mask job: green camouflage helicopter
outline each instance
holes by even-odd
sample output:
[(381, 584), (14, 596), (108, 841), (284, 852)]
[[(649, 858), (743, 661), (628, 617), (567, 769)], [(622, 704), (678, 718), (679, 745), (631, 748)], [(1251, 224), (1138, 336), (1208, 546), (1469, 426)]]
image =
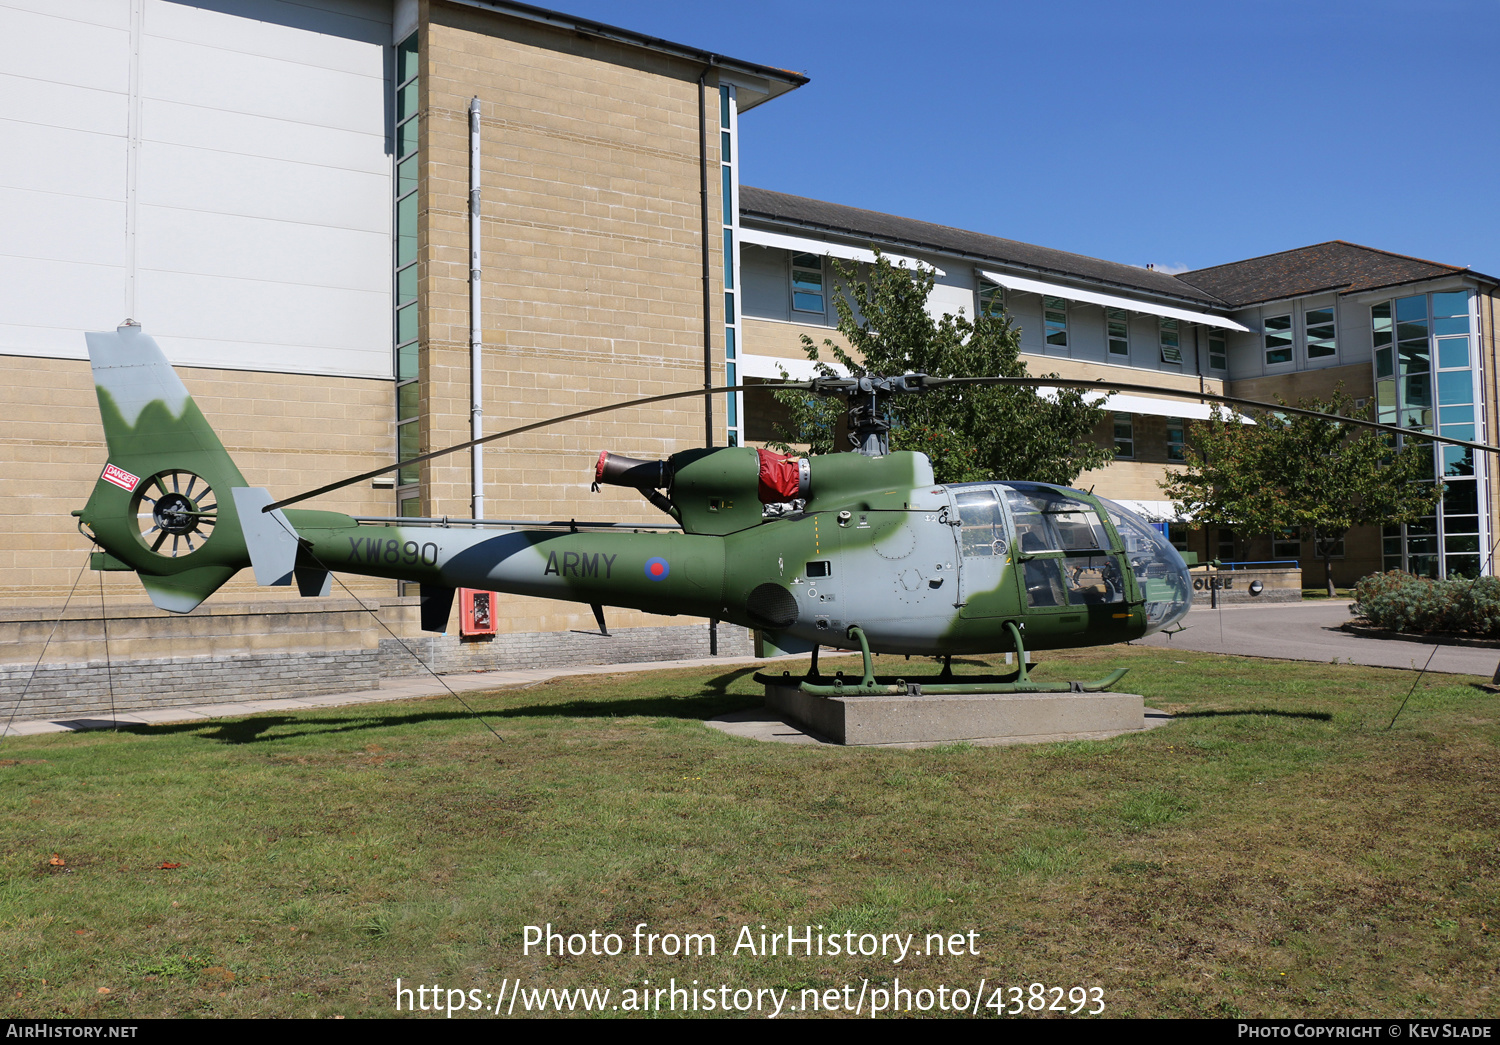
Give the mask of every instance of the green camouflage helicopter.
[[(1009, 678), (961, 684), (945, 672), (926, 692), (1100, 690), (1117, 682), (1123, 670), (1093, 683), (1037, 683), (1028, 676), (1026, 651), (1118, 643), (1171, 628), (1190, 608), (1192, 587), (1184, 560), (1158, 531), (1118, 504), (1079, 490), (1021, 481), (937, 485), (924, 454), (888, 451), (884, 399), (946, 385), (1039, 384), (1174, 395), (1237, 407), (1322, 416), (1315, 410), (1129, 384), (1024, 378), (850, 377), (770, 385), (847, 397), (858, 452), (796, 459), (748, 447), (692, 449), (652, 462), (601, 452), (594, 481), (637, 489), (674, 519), (671, 525), (546, 523), (443, 526), (417, 520), (372, 520), (284, 506), (447, 453), (591, 414), (739, 388), (695, 389), (609, 405), (527, 425), (426, 454), (274, 503), (268, 491), (249, 486), (153, 339), (129, 322), (115, 331), (86, 335), (110, 457), (85, 507), (74, 513), (99, 547), (95, 568), (135, 571), (156, 606), (189, 613), (241, 569), (251, 566), (260, 585), (296, 584), (304, 597), (329, 593), (330, 570), (420, 583), (424, 629), (444, 631), (458, 586), (590, 604), (604, 631), (603, 606), (724, 620), (758, 631), (768, 652), (813, 653), (813, 677), (800, 684), (809, 693), (865, 694), (908, 690), (875, 680), (870, 652), (940, 656), (1014, 651), (1018, 670)], [(864, 652), (862, 681), (825, 685), (817, 675), (816, 651), (821, 645)], [(1500, 454), (1495, 446), (1421, 433), (1420, 438)], [(1345, 417), (1347, 422), (1402, 435), (1399, 427)]]
[(594, 481), (638, 489), (675, 521), (670, 530), (629, 524), (543, 524), (464, 529), (418, 524), (385, 525), (337, 513), (280, 507), (381, 473), (384, 468), (279, 503), (246, 481), (154, 341), (135, 325), (86, 336), (110, 457), (85, 508), (74, 513), (103, 551), (95, 554), (95, 568), (135, 571), (156, 607), (188, 613), (247, 565), (262, 585), (297, 585), (303, 596), (327, 594), (330, 570), (420, 583), (425, 629), (444, 630), (456, 587), (590, 603), (603, 628), (603, 606), (719, 619), (759, 631), (767, 651), (814, 652), (822, 645), (865, 652), (864, 679), (839, 692), (885, 692), (870, 670), (870, 652), (944, 656), (1012, 651), (1019, 654), (1017, 674), (999, 685), (1014, 690), (1108, 688), (1124, 671), (1092, 684), (1034, 682), (1027, 676), (1026, 651), (1125, 642), (1169, 627), (1187, 614), (1192, 590), (1185, 562), (1161, 534), (1120, 505), (1082, 491), (1019, 481), (938, 486), (924, 454), (886, 451), (881, 396), (920, 389), (923, 377), (822, 379), (820, 391), (848, 395), (862, 451), (798, 459), (748, 447), (692, 449), (652, 462), (601, 452)]

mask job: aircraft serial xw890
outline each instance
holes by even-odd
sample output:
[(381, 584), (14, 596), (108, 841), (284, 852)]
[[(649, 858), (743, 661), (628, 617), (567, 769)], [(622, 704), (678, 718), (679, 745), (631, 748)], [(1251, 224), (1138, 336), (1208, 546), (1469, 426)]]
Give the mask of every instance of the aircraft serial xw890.
[(649, 463), (602, 452), (594, 480), (638, 489), (676, 521), (670, 533), (626, 525), (479, 527), (386, 525), (326, 511), (274, 508), (270, 493), (247, 483), (153, 340), (129, 324), (113, 332), (86, 335), (110, 457), (80, 518), (102, 549), (97, 567), (134, 570), (157, 607), (182, 614), (192, 610), (241, 569), (252, 566), (259, 584), (296, 584), (305, 596), (329, 591), (329, 570), (417, 582), (423, 587), (424, 626), (442, 631), (458, 586), (565, 600), (603, 606), (721, 619), (760, 631), (770, 646), (803, 653), (822, 645), (894, 653), (940, 655), (1020, 651), (1022, 664), (1016, 688), (1040, 688), (1025, 677), (1023, 645), (1044, 649), (1116, 643), (1164, 629), (1187, 613), (1192, 590), (1184, 561), (1159, 533), (1119, 505), (1077, 490), (1018, 481), (936, 486), (928, 458), (916, 453), (843, 453), (796, 460), (753, 448), (692, 449)]

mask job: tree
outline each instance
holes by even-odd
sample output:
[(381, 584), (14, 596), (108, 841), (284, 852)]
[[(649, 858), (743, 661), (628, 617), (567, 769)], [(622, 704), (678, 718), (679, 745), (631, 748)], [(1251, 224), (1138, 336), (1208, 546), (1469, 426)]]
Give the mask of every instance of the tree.
[(1323, 561), (1328, 592), (1334, 594), (1330, 562), (1335, 545), (1355, 526), (1409, 522), (1433, 511), (1444, 487), (1435, 482), (1432, 442), (1408, 435), (1399, 451), (1394, 449), (1389, 436), (1349, 423), (1346, 416), (1368, 417), (1368, 411), (1354, 416), (1350, 397), (1340, 389), (1327, 401), (1303, 400), (1300, 407), (1321, 412), (1320, 418), (1264, 413), (1251, 426), (1226, 417), (1216, 407), (1209, 421), (1190, 426), (1186, 470), (1159, 483), (1180, 514), (1190, 515), (1197, 524), (1233, 527), (1253, 534), (1271, 534), (1281, 529), (1308, 528), (1316, 535), (1315, 552)]
[[(1113, 448), (1096, 444), (1093, 433), (1106, 414), (1086, 401), (1083, 391), (1059, 390), (1054, 401), (1027, 387), (969, 387), (898, 397), (892, 407), (891, 449), (925, 452), (932, 461), (937, 482), (946, 483), (1001, 478), (1071, 485), (1082, 471), (1105, 466), (1114, 459)], [(894, 266), (878, 252), (865, 280), (853, 268), (835, 260), (839, 282), (833, 296), (844, 346), (826, 338), (820, 347), (804, 334), (803, 349), (825, 377), (836, 373), (823, 353), (851, 374), (896, 375), (913, 372), (945, 377), (970, 376), (1024, 377), (1028, 371), (1019, 357), (1019, 333), (1005, 316), (978, 315), (971, 321), (962, 314), (934, 319), (925, 307), (935, 279), (933, 271)], [(842, 404), (803, 392), (783, 391), (775, 395), (790, 411), (791, 425), (779, 427), (782, 440), (772, 446), (790, 453), (790, 442), (808, 445), (813, 453), (833, 453)]]

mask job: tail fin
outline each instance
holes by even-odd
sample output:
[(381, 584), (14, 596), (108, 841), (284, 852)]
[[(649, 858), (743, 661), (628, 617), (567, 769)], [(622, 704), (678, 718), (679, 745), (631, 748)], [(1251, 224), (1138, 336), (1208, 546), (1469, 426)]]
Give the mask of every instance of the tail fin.
[(155, 606), (180, 614), (191, 611), (250, 561), (233, 490), (248, 484), (154, 340), (132, 323), (112, 331), (85, 335), (110, 457), (85, 508), (78, 514), (110, 557), (137, 573)]

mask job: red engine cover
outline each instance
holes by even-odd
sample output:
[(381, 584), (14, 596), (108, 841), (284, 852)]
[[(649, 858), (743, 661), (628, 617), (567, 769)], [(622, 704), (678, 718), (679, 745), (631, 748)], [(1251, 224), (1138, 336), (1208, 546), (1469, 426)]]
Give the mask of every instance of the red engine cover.
[(792, 501), (799, 496), (800, 480), (799, 459), (777, 454), (765, 449), (758, 449), (759, 461), (759, 472), (758, 495), (761, 502), (767, 504)]

